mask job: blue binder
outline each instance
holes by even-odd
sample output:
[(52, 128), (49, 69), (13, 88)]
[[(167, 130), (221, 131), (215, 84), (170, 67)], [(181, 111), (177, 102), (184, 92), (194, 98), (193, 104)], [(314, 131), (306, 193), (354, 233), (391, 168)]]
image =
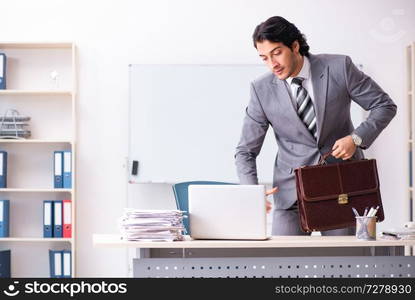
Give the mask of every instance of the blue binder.
[(53, 201), (53, 237), (58, 238), (62, 238), (63, 234), (63, 228), (62, 224), (63, 220), (63, 204), (62, 200), (55, 200), (57, 201)]
[(44, 201), (43, 202), (43, 237), (48, 238), (54, 237), (53, 236), (53, 201), (46, 200)]
[(5, 251), (0, 251), (0, 278), (11, 278), (11, 251), (9, 250), (3, 250)]
[(5, 151), (0, 151), (0, 188), (7, 188), (7, 152)]
[(0, 53), (0, 89), (6, 89), (6, 63), (7, 61), (6, 56), (4, 53)]
[(71, 278), (72, 276), (72, 270), (71, 268), (72, 264), (71, 251), (69, 250), (63, 250), (62, 253), (62, 277), (65, 278)]
[(63, 154), (63, 188), (68, 188), (68, 189), (72, 188), (72, 164), (71, 151), (64, 151)]
[(49, 250), (49, 257), (50, 273), (50, 277), (53, 278), (62, 278), (62, 265), (63, 261), (62, 256), (62, 251)]
[(9, 237), (9, 200), (0, 200), (0, 237)]
[(54, 188), (63, 188), (63, 151), (54, 151)]

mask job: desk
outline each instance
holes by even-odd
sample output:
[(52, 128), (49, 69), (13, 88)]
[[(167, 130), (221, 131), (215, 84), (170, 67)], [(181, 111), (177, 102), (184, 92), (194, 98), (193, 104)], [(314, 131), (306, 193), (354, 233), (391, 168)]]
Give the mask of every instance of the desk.
[[(167, 242), (143, 242), (122, 240), (119, 235), (94, 234), (93, 239), (94, 247), (131, 247), (139, 249), (140, 258), (134, 259), (133, 264), (135, 277), (306, 277), (415, 277), (415, 256), (403, 256), (404, 247), (415, 246), (415, 240), (391, 240), (361, 241), (352, 236), (276, 236), (264, 241), (230, 240), (193, 240), (187, 235), (185, 241)], [(204, 257), (205, 255), (192, 256), (187, 254), (188, 250), (205, 249), (205, 254), (216, 249), (227, 250), (225, 257)], [(180, 250), (181, 255), (168, 258), (155, 257), (151, 255), (151, 249), (170, 249)], [(359, 250), (363, 250), (360, 255), (344, 254), (346, 250)], [(249, 256), (246, 251), (240, 255), (234, 251), (249, 249)], [(294, 252), (302, 249), (302, 253)], [(278, 253), (276, 250), (286, 250)]]

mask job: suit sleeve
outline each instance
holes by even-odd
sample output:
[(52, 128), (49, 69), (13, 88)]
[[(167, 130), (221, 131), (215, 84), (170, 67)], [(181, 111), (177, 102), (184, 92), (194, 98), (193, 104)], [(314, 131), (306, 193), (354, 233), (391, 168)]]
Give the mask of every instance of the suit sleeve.
[(368, 118), (357, 127), (354, 132), (356, 134), (362, 138), (362, 143), (360, 147), (366, 150), (389, 123), (395, 115), (397, 110), (397, 107), (388, 94), (383, 91), (379, 85), (368, 76), (356, 68), (349, 56), (346, 56), (345, 63), (345, 74), (347, 89), (352, 100), (360, 105), (364, 109), (370, 112)]
[(235, 160), (238, 176), (241, 184), (258, 184), (257, 170), (256, 163), (256, 158), (260, 152), (267, 131), (269, 126), (269, 122), (262, 108), (253, 84), (251, 84), (250, 97), (250, 101), (246, 110), (246, 114), (244, 118), (241, 137), (236, 149)]

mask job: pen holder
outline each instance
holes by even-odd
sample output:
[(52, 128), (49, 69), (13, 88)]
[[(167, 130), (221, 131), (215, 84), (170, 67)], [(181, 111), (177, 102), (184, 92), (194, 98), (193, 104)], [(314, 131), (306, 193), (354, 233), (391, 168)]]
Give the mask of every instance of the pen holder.
[(363, 216), (358, 216), (360, 217), (355, 217), (356, 219), (356, 238), (360, 240), (376, 240), (376, 221), (377, 217), (375, 216), (371, 217)]

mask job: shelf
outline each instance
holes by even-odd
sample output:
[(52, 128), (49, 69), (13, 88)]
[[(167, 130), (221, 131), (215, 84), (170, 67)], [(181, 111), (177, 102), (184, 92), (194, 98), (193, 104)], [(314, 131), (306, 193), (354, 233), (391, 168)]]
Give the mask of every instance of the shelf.
[(0, 43), (0, 49), (59, 49), (63, 48), (63, 49), (67, 48), (69, 49), (73, 47), (73, 44), (68, 42), (33, 42), (4, 42)]
[(70, 140), (52, 140), (32, 139), (0, 139), (0, 143), (9, 143), (14, 144), (12, 143), (21, 144), (38, 144), (36, 143), (45, 144), (59, 144), (63, 143), (72, 144), (74, 143)]
[[(48, 256), (48, 248), (54, 249), (66, 248), (71, 250), (71, 277), (76, 277), (77, 254), (76, 243), (76, 194), (75, 179), (70, 189), (53, 188), (53, 174), (50, 156), (54, 151), (71, 149), (72, 153), (72, 178), (76, 179), (75, 170), (76, 163), (77, 95), (77, 51), (76, 46), (73, 42), (63, 41), (27, 41), (26, 42), (16, 41), (0, 41), (0, 52), (5, 52), (10, 62), (9, 66), (13, 76), (9, 76), (8, 89), (0, 90), (0, 99), (6, 107), (15, 107), (31, 117), (31, 120), (36, 120), (31, 129), (39, 134), (27, 139), (0, 139), (0, 148), (4, 148), (13, 155), (10, 162), (16, 172), (10, 172), (11, 177), (7, 188), (0, 188), (0, 197), (19, 202), (13, 209), (13, 228), (25, 228), (30, 227), (39, 228), (39, 217), (43, 213), (38, 210), (44, 199), (71, 200), (72, 238), (44, 238), (41, 231), (30, 231), (18, 233), (6, 238), (0, 238), (0, 244), (10, 243), (9, 247), (17, 250), (12, 254), (14, 261), (23, 261), (32, 253)], [(45, 261), (30, 260), (32, 272), (36, 278), (38, 271), (45, 267)], [(14, 264), (13, 277), (22, 277), (26, 272), (27, 264)], [(54, 83), (49, 75), (52, 70), (57, 70), (61, 79)], [(31, 153), (30, 159), (23, 163), (20, 157)], [(26, 219), (33, 214), (37, 215), (36, 220)], [(37, 167), (41, 168), (37, 174)]]
[(16, 238), (11, 237), (7, 238), (0, 238), (0, 242), (67, 242), (71, 243), (72, 242), (72, 238)]
[(72, 96), (72, 92), (68, 90), (11, 90), (13, 89), (7, 90), (0, 90), (0, 95), (16, 95), (37, 96), (43, 96), (41, 95), (48, 96)]
[(72, 189), (36, 189), (18, 188), (2, 188), (1, 187), (0, 192), (37, 192), (41, 193), (42, 192), (65, 192), (72, 193)]

